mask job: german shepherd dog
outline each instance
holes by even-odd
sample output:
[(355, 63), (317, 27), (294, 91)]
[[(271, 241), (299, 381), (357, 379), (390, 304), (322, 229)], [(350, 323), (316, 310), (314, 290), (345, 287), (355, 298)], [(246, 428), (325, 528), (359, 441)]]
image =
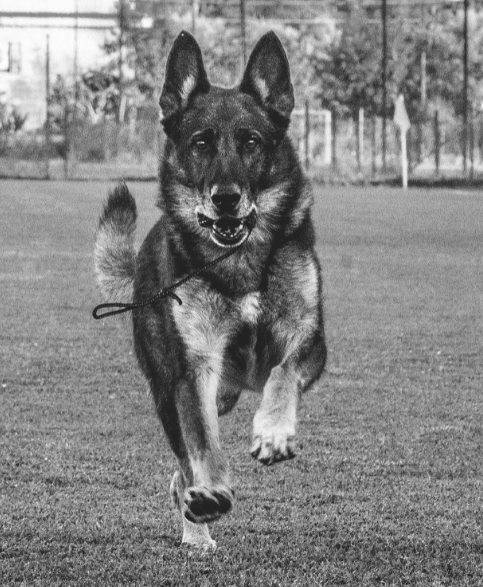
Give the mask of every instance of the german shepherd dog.
[(271, 31), (261, 38), (251, 54), (240, 85), (230, 90), (209, 84), (199, 46), (191, 35), (183, 31), (176, 39), (168, 57), (165, 81), (160, 100), (163, 124), (167, 137), (161, 174), (159, 206), (163, 212), (136, 255), (133, 243), (136, 214), (135, 202), (124, 183), (111, 193), (100, 219), (95, 252), (96, 274), (106, 297), (125, 297), (140, 302), (231, 249), (233, 254), (183, 283), (176, 291), (183, 303), (167, 298), (134, 310), (133, 327), (136, 356), (153, 393), (156, 409), (179, 465), (169, 491), (182, 516), (184, 543), (206, 548), (215, 547), (206, 525), (231, 509), (234, 497), (227, 462), (220, 446), (218, 416), (231, 410), (244, 388), (262, 392), (262, 401), (254, 416), (251, 455), (266, 465), (294, 457), (298, 397), (320, 376), (326, 360), (322, 311), (320, 267), (314, 251), (314, 232), (310, 214), (311, 192), (286, 133), (294, 101), (287, 57), (277, 36)]

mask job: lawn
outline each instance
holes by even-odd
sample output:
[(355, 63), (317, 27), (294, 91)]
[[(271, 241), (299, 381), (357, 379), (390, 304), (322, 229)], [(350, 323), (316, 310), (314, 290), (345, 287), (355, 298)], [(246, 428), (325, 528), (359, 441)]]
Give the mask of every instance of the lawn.
[[(100, 585), (126, 583), (168, 585), (373, 585), (378, 584), (481, 585), (478, 515), (479, 452), (478, 293), (478, 222), (483, 210), (478, 192), (335, 187), (316, 188), (314, 213), (325, 282), (325, 310), (330, 357), (326, 374), (301, 403), (297, 459), (267, 468), (249, 458), (251, 422), (258, 398), (247, 394), (221, 423), (223, 442), (231, 462), (237, 499), (233, 513), (211, 526), (220, 549), (204, 558), (180, 547), (180, 520), (169, 504), (168, 489), (175, 464), (154, 413), (153, 404), (133, 358), (128, 319), (118, 317), (95, 322), (89, 313), (100, 300), (93, 277), (92, 249), (97, 216), (109, 184), (18, 181), (0, 181), (1, 298), (0, 527), (0, 583)], [(140, 211), (139, 236), (144, 235), (156, 217), (154, 183), (131, 183)]]

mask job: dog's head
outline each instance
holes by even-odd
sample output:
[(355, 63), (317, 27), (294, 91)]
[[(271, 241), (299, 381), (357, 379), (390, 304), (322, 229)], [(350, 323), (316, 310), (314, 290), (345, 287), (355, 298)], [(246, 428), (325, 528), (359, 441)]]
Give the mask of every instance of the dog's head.
[(240, 85), (232, 89), (219, 88), (209, 83), (198, 44), (188, 32), (182, 32), (175, 41), (168, 58), (165, 82), (160, 100), (164, 128), (169, 139), (165, 156), (167, 169), (176, 178), (176, 185), (170, 189), (177, 192), (170, 210), (177, 214), (197, 232), (223, 247), (237, 246), (245, 240), (256, 223), (259, 205), (258, 195), (270, 187), (280, 145), (285, 136), (294, 102), (287, 57), (277, 36), (272, 32), (265, 34), (256, 45), (250, 57)]

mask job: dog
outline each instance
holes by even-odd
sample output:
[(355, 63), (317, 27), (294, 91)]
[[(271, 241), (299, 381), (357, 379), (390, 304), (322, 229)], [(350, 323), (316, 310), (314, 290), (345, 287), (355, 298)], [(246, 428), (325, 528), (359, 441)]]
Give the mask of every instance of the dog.
[(138, 304), (227, 251), (233, 254), (189, 278), (176, 291), (183, 304), (167, 297), (133, 310), (133, 331), (136, 356), (154, 397), (156, 409), (179, 466), (171, 481), (170, 494), (183, 519), (183, 543), (202, 548), (215, 548), (207, 524), (231, 510), (234, 496), (226, 460), (220, 445), (218, 416), (232, 409), (243, 390), (255, 390), (263, 395), (254, 417), (251, 456), (266, 465), (294, 457), (297, 410), (300, 395), (321, 376), (326, 359), (319, 260), (314, 251), (314, 231), (310, 214), (312, 193), (287, 134), (294, 99), (287, 57), (278, 37), (272, 31), (264, 35), (253, 49), (239, 86), (229, 89), (210, 85), (204, 66), (201, 51), (194, 37), (183, 31), (176, 39), (168, 57), (165, 80), (160, 100), (162, 123), (167, 137), (161, 171), (159, 206), (162, 212), (137, 254), (133, 245), (137, 206), (124, 183), (118, 186), (110, 195), (100, 218), (95, 248), (95, 266), (99, 285), (107, 298), (126, 298)]

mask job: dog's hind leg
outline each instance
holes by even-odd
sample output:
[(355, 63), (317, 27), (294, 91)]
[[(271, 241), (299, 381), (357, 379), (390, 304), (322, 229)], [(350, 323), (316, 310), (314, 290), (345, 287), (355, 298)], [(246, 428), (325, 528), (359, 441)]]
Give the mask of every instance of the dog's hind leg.
[[(211, 538), (207, 523), (202, 523), (198, 524), (191, 522), (181, 513), (183, 528), (182, 543), (187, 545), (206, 550), (214, 550), (216, 547), (216, 542)], [(173, 476), (170, 487), (170, 493), (173, 504), (182, 513), (183, 506), (184, 492), (185, 484), (182, 479), (182, 472), (176, 471)]]

